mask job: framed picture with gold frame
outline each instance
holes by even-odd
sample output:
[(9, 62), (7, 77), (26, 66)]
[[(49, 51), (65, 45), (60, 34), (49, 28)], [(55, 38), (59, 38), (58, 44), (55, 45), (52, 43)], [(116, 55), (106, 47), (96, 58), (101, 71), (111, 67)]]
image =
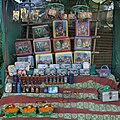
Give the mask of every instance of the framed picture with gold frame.
[(68, 37), (68, 21), (66, 20), (56, 20), (54, 21), (53, 22), (53, 38), (66, 37)]
[(61, 53), (56, 53), (55, 56), (56, 64), (72, 64), (73, 62), (72, 52), (59, 52)]
[(36, 67), (37, 69), (38, 64), (48, 64), (48, 65), (53, 63), (53, 60), (52, 53), (48, 54), (41, 54), (35, 55)]
[(74, 54), (74, 63), (81, 64), (83, 64), (85, 62), (89, 62), (91, 65), (91, 51), (75, 51)]

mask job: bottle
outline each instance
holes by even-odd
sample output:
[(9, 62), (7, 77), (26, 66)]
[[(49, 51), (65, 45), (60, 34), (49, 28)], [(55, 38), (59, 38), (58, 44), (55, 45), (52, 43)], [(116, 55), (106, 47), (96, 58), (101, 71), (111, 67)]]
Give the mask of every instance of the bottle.
[(67, 77), (68, 76), (64, 76), (64, 83), (67, 83), (68, 82)]
[(21, 82), (17, 82), (17, 93), (21, 93)]
[(29, 87), (26, 83), (25, 88), (25, 92), (28, 93), (30, 92)]
[(35, 89), (33, 85), (31, 87), (31, 93), (34, 93), (35, 91)]
[(59, 83), (59, 76), (57, 76), (57, 83)]
[(18, 74), (14, 74), (16, 75), (13, 75), (13, 82), (16, 83), (20, 80), (19, 79)]
[(40, 93), (40, 87), (36, 85), (35, 88), (35, 93)]
[(63, 76), (61, 76), (61, 78), (60, 82), (63, 83), (64, 81), (63, 80)]
[(16, 93), (17, 91), (17, 87), (16, 82), (14, 83), (12, 83), (12, 93)]
[(74, 82), (74, 75), (75, 74), (71, 73), (69, 75), (69, 84), (73, 84)]
[(46, 85), (44, 88), (44, 93), (47, 93), (48, 91), (48, 89)]
[(25, 93), (25, 84), (23, 84), (21, 85), (22, 91), (22, 93)]

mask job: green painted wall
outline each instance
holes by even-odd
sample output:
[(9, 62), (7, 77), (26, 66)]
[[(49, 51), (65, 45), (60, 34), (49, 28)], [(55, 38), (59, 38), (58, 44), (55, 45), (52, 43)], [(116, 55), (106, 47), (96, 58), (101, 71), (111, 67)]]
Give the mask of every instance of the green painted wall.
[(14, 64), (16, 58), (15, 53), (14, 40), (15, 42), (16, 38), (20, 38), (21, 34), (21, 28), (22, 30), (21, 23), (19, 22), (14, 22), (12, 19), (12, 12), (14, 9), (14, 4), (9, 0), (8, 1), (8, 3), (6, 7), (7, 7), (7, 34), (6, 32), (7, 38), (7, 58), (8, 62), (7, 60), (8, 66), (10, 64)]
[[(0, 17), (2, 32), (2, 52), (4, 60), (4, 63), (3, 63), (1, 72), (2, 74), (1, 73), (2, 77), (2, 83), (4, 88), (5, 77), (6, 75), (5, 71), (7, 67), (7, 65), (12, 64), (14, 64), (16, 58), (15, 53), (14, 40), (15, 42), (16, 38), (20, 38), (21, 34), (22, 26), (21, 28), (21, 23), (13, 22), (12, 19), (12, 12), (14, 8), (14, 4), (10, 1), (12, 0), (8, 0), (6, 3), (6, 12), (5, 10), (6, 14), (6, 30), (4, 27), (3, 17), (2, 10), (2, 0), (0, 2)], [(5, 58), (5, 54), (7, 55)], [(5, 38), (6, 35), (6, 40)], [(5, 64), (6, 62), (6, 66)]]

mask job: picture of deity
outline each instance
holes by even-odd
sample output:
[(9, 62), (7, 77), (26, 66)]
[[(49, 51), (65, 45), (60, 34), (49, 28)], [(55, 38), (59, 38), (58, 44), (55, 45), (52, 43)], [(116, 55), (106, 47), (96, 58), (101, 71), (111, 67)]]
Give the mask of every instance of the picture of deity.
[(67, 20), (59, 20), (57, 21), (53, 21), (53, 36), (54, 38), (63, 37), (67, 37), (68, 35), (68, 24)]
[(40, 38), (49, 37), (50, 35), (49, 30), (49, 26), (47, 25), (43, 25), (39, 26), (34, 26), (32, 27), (33, 35), (34, 40), (35, 39)]
[(88, 36), (84, 37), (75, 37), (74, 44), (74, 50), (91, 50), (91, 45), (92, 39), (91, 41), (92, 38)]
[(83, 62), (87, 62), (91, 63), (91, 52), (89, 51), (75, 51), (74, 54), (74, 63), (81, 64), (85, 63)]
[(37, 68), (38, 64), (48, 64), (48, 65), (53, 63), (53, 61), (52, 54), (40, 54), (36, 55), (36, 66)]
[(71, 64), (73, 60), (71, 59), (73, 59), (72, 56), (72, 52), (64, 52), (66, 53), (62, 52), (61, 53), (57, 53), (55, 54), (56, 56), (55, 55), (56, 59), (56, 63), (59, 64)]
[(40, 38), (38, 41), (38, 39), (33, 41), (34, 45), (34, 50), (35, 54), (40, 53), (46, 53), (51, 52), (51, 44), (50, 39), (45, 38), (47, 39), (43, 38), (44, 39)]
[(29, 55), (32, 54), (32, 48), (31, 41), (26, 41), (28, 40), (24, 41), (16, 41), (15, 43), (15, 47), (17, 56), (25, 55)]
[(77, 21), (76, 24), (76, 36), (89, 36), (90, 34), (90, 29), (89, 22), (81, 22)]
[(54, 52), (58, 52), (59, 50), (59, 52), (66, 51), (70, 51), (71, 49), (70, 39), (67, 37), (63, 38), (57, 38), (53, 39), (53, 42)]

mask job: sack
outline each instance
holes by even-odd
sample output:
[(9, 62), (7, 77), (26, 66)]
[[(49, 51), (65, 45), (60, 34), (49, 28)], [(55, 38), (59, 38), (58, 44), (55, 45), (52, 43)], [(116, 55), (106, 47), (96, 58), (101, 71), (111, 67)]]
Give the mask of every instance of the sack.
[(101, 77), (107, 77), (110, 73), (111, 75), (111, 71), (107, 65), (105, 65), (101, 66), (101, 67), (98, 71), (98, 76)]

